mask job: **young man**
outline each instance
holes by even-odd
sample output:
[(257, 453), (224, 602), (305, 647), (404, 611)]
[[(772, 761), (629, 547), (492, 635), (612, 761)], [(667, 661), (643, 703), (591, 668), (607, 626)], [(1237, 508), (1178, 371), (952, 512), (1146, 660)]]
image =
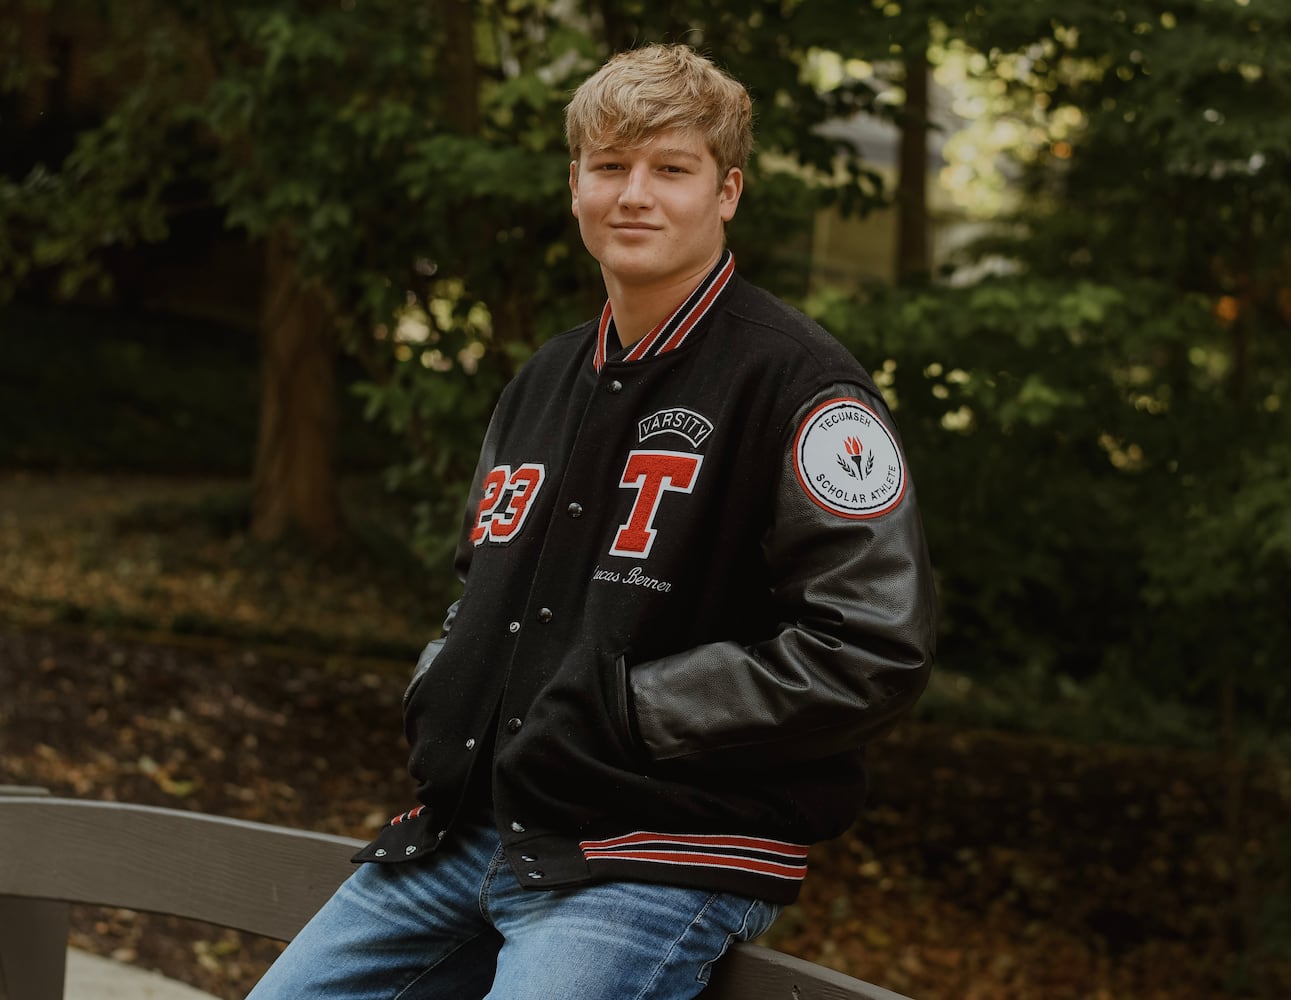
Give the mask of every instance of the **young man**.
[(758, 935), (799, 891), (809, 845), (847, 829), (864, 793), (863, 747), (910, 707), (924, 686), (933, 653), (934, 595), (913, 488), (891, 417), (868, 374), (813, 322), (735, 275), (723, 228), (737, 211), (750, 144), (750, 101), (745, 89), (685, 46), (651, 46), (615, 57), (577, 91), (567, 111), (572, 207), (589, 253), (600, 263), (609, 299), (599, 319), (549, 341), (503, 394), (486, 435), (456, 564), (466, 584), (440, 638), (426, 647), (404, 701), (419, 806), (397, 817), (355, 859), (364, 863), (266, 974), (252, 998), (511, 998), (525, 1000), (694, 997), (729, 944)]

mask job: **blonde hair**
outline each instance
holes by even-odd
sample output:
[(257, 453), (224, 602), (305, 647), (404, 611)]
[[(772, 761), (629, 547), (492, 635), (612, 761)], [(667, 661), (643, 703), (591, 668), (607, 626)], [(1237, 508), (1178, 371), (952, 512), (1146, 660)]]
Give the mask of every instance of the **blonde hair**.
[(720, 181), (732, 168), (745, 168), (752, 145), (752, 112), (750, 96), (743, 85), (685, 44), (653, 44), (618, 54), (579, 87), (566, 109), (566, 135), (572, 158), (577, 160), (584, 151), (619, 147), (630, 148), (642, 145), (660, 132), (673, 128), (698, 130), (718, 164)]

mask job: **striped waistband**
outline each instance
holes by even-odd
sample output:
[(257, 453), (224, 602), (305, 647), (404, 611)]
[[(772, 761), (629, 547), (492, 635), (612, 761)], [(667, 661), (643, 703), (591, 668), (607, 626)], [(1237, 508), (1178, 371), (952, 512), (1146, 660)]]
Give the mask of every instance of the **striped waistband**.
[(802, 880), (806, 874), (807, 846), (769, 839), (718, 835), (682, 835), (640, 831), (610, 839), (581, 841), (579, 845), (589, 865), (600, 861), (639, 862), (644, 864), (693, 866), (713, 868), (796, 881)]

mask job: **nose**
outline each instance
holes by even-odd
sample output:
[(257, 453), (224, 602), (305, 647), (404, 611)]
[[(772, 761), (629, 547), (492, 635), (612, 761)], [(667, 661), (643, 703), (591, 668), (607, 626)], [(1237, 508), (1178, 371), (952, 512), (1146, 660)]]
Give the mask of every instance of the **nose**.
[(649, 207), (653, 199), (650, 182), (650, 170), (648, 164), (634, 164), (627, 173), (626, 180), (618, 199), (620, 206), (626, 208), (644, 208)]

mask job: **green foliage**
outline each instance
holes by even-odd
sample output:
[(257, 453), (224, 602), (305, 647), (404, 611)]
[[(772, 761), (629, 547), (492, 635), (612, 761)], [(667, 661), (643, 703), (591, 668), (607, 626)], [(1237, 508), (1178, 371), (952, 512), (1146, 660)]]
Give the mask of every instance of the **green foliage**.
[(0, 449), (0, 465), (37, 469), (242, 474), (250, 467), (256, 405), (255, 346), (250, 337), (194, 323), (182, 330), (155, 322), (119, 320), (109, 326), (87, 310), (21, 308), (10, 306), (0, 312)]
[[(1157, 304), (1106, 286), (1008, 277), (965, 288), (936, 287), (916, 292), (873, 288), (859, 304), (835, 298), (813, 303), (813, 311), (871, 367), (895, 406), (928, 522), (930, 541), (940, 573), (945, 628), (955, 638), (948, 659), (979, 671), (1035, 668), (1085, 676), (1098, 667), (1107, 644), (1127, 634), (1133, 624), (1115, 596), (1134, 587), (1135, 566), (1124, 558), (1136, 520), (1133, 505), (1144, 471), (1112, 464), (1130, 443), (1158, 435), (1159, 418), (1135, 407), (1115, 385), (1114, 371), (1168, 345), (1121, 335), (1138, 326)], [(1183, 303), (1159, 332), (1185, 339), (1197, 308)]]
[[(256, 344), (249, 334), (210, 323), (118, 314), (105, 317), (100, 310), (67, 306), (47, 307), (10, 305), (0, 308), (0, 462), (0, 467), (72, 472), (245, 476), (253, 463), (258, 389)], [(341, 397), (338, 463), (343, 473), (376, 472), (400, 455), (397, 442), (363, 419), (357, 401)], [(352, 362), (342, 369), (343, 376), (355, 377)]]
[[(1279, 112), (1291, 89), (1290, 11), (1272, 4), (1196, 3), (1030, 5), (1035, 21), (946, 20), (946, 30), (987, 52), (1002, 87), (1013, 88), (1018, 118), (1033, 124), (1075, 111), (1075, 133), (1016, 166), (1025, 208), (975, 247), (976, 259), (1008, 274), (965, 287), (818, 295), (811, 308), (870, 365), (895, 402), (920, 491), (945, 602), (946, 661), (1037, 694), (1032, 678), (1120, 695), (1120, 707), (1179, 699), (1212, 714), (1218, 686), (1230, 685), (1244, 732), (1257, 741), (1285, 729), (1290, 705), (1285, 652), (1291, 642), (1290, 455), (1291, 314), (1285, 290), (1291, 267), (1291, 127)], [(1090, 708), (1112, 718), (1120, 709), (1100, 702)], [(1205, 714), (1189, 724), (1213, 729)]]
[[(298, 268), (327, 290), (342, 341), (369, 373), (360, 390), (367, 414), (407, 440), (410, 455), (391, 480), (427, 495), (428, 553), (446, 548), (488, 411), (502, 385), (547, 336), (595, 314), (603, 294), (596, 269), (583, 253), (569, 211), (561, 111), (573, 87), (617, 46), (686, 38), (748, 82), (758, 102), (760, 149), (830, 174), (840, 166), (856, 183), (814, 188), (795, 172), (763, 170), (731, 237), (745, 274), (790, 291), (806, 288), (811, 207), (831, 200), (860, 211), (883, 199), (877, 176), (817, 124), (874, 105), (875, 89), (854, 79), (822, 92), (805, 80), (801, 67), (811, 50), (853, 6), (842, 2), (784, 5), (777, 0), (725, 0), (664, 6), (631, 2), (601, 4), (593, 17), (551, 1), (408, 4), (390, 0), (338, 4), (312, 0), (208, 4), (131, 0), (20, 0), (83, 55), (87, 36), (99, 42), (78, 70), (95, 78), (97, 121), (73, 131), (70, 152), (8, 163), (0, 192), (0, 297), (45, 281), (64, 295), (109, 291), (115, 250), (164, 239), (181, 213), (214, 210), (254, 248), (271, 236), (287, 238)], [(12, 32), (3, 37), (20, 66), (4, 78), (16, 103), (24, 81), (70, 70), (28, 55)], [(854, 54), (886, 54), (890, 42), (856, 33)]]
[(1004, 730), (1077, 743), (1129, 744), (1204, 752), (1213, 749), (1213, 718), (1206, 705), (1188, 704), (1181, 698), (1166, 696), (1109, 671), (1082, 680), (1035, 665), (985, 679), (975, 670), (970, 674), (943, 667), (935, 672), (914, 713), (917, 720), (950, 726), (958, 730)]
[[(1245, 715), (1271, 727), (1285, 720), (1291, 552), (1290, 342), (1291, 150), (1291, 9), (1270, 0), (1188, 0), (965, 5), (943, 0), (676, 0), (668, 4), (615, 0), (575, 11), (552, 0), (483, 0), (470, 4), (282, 0), (212, 4), (150, 0), (21, 0), (23, 7), (101, 38), (87, 71), (100, 90), (93, 122), (68, 126), (67, 142), (13, 143), (0, 178), (0, 295), (51, 283), (65, 292), (106, 286), (116, 249), (163, 239), (185, 212), (212, 211), (254, 249), (268, 236), (287, 237), (300, 269), (327, 292), (342, 341), (368, 374), (356, 393), (368, 417), (405, 441), (408, 456), (389, 472), (392, 486), (424, 497), (417, 547), (433, 564), (445, 565), (482, 429), (500, 388), (549, 335), (595, 314), (604, 292), (569, 216), (561, 112), (572, 88), (612, 50), (655, 40), (690, 41), (747, 83), (755, 96), (759, 145), (731, 242), (746, 277), (795, 298), (808, 288), (810, 215), (822, 204), (860, 213), (888, 200), (877, 173), (821, 124), (856, 113), (901, 118), (878, 94), (901, 79), (901, 58), (934, 39), (979, 51), (992, 91), (1012, 96), (1016, 118), (1041, 131), (1063, 116), (1069, 132), (1011, 170), (1025, 207), (972, 251), (1004, 275), (966, 286), (816, 292), (808, 306), (867, 363), (896, 405), (928, 523), (945, 605), (944, 659), (978, 675), (1069, 683), (1107, 698), (1121, 683), (1206, 704), (1221, 676), (1232, 676)], [(7, 102), (63, 71), (7, 28), (0, 35)], [(823, 54), (872, 66), (876, 76), (822, 87), (810, 68)]]
[(1283, 411), (1255, 413), (1236, 404), (1210, 364), (1225, 339), (1205, 300), (1140, 280), (1114, 286), (1025, 275), (991, 280), (968, 288), (874, 289), (857, 299), (825, 295), (812, 302), (813, 311), (870, 366), (896, 408), (924, 510), (943, 601), (944, 662), (967, 673), (1036, 694), (1035, 677), (1121, 692), (1119, 704), (1100, 707), (1108, 725), (1148, 697), (1209, 707), (1218, 678), (1233, 676), (1245, 719), (1266, 734), (1284, 729), (1291, 703), (1284, 653), (1291, 639), (1291, 480), (1290, 427)]

